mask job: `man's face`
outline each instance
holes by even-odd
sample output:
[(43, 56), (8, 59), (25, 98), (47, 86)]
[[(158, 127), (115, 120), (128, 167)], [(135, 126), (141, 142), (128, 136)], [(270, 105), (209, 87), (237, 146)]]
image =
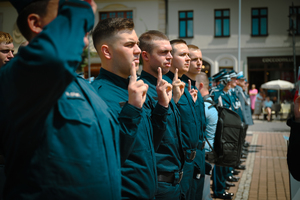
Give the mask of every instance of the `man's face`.
[(231, 88), (235, 88), (236, 86), (236, 78), (231, 78), (230, 85), (231, 83)]
[(151, 54), (149, 54), (149, 63), (152, 71), (156, 74), (157, 74), (157, 70), (160, 66), (162, 70), (162, 74), (164, 74), (168, 73), (171, 66), (172, 56), (171, 54), (172, 48), (169, 41), (167, 40), (153, 40), (152, 42), (153, 48)]
[(195, 50), (191, 49), (189, 52), (190, 62), (189, 72), (195, 74), (200, 74), (203, 62), (202, 59), (202, 53), (199, 49)]
[(14, 57), (13, 53), (14, 51), (14, 47), (13, 43), (5, 44), (7, 43), (4, 42), (0, 43), (0, 67), (1, 67), (8, 62)]
[(178, 74), (180, 75), (184, 74), (189, 71), (190, 60), (191, 60), (189, 56), (189, 52), (188, 48), (186, 44), (181, 43), (179, 44), (174, 45), (173, 53), (172, 68), (176, 69), (177, 67), (178, 69)]
[(240, 79), (238, 80), (237, 81), (237, 85), (238, 85), (243, 88), (244, 86), (245, 88), (245, 80), (244, 79)]
[(136, 66), (137, 70), (139, 66), (139, 59), (141, 51), (139, 47), (138, 48), (139, 41), (137, 36), (135, 30), (121, 30), (114, 36), (113, 41), (111, 45), (109, 45), (110, 51), (112, 58), (112, 66), (114, 71), (117, 71), (120, 76), (126, 78), (131, 75), (130, 74), (130, 70), (132, 65), (132, 62), (134, 62)]

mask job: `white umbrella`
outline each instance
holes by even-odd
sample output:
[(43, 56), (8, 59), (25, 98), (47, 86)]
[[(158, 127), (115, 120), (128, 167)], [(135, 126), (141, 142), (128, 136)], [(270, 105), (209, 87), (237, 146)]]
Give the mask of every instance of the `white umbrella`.
[(278, 100), (279, 102), (279, 92), (280, 92), (279, 90), (290, 90), (294, 88), (294, 84), (290, 82), (282, 80), (272, 80), (274, 81), (270, 81), (265, 83), (261, 85), (261, 88), (265, 89), (278, 90)]

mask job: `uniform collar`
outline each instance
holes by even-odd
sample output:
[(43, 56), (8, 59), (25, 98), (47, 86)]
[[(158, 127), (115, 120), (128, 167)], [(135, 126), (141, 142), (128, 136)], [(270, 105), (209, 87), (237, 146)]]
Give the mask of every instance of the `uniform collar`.
[(157, 78), (152, 75), (148, 73), (143, 70), (141, 73), (141, 74), (140, 78), (148, 80), (151, 84), (156, 85), (157, 83)]
[(113, 73), (108, 71), (103, 68), (101, 68), (100, 71), (100, 73), (97, 79), (100, 78), (100, 79), (104, 79), (108, 80), (117, 86), (122, 87), (120, 88), (128, 89), (129, 79), (129, 78), (126, 79), (119, 76)]

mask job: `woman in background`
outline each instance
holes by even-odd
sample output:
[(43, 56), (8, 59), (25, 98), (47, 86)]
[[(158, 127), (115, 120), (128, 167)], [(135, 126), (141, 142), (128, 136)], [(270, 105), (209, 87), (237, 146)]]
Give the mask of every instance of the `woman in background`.
[(258, 90), (256, 88), (255, 84), (252, 84), (252, 88), (253, 89), (249, 90), (250, 99), (251, 103), (251, 108), (252, 114), (253, 114), (255, 107), (256, 95), (258, 94)]

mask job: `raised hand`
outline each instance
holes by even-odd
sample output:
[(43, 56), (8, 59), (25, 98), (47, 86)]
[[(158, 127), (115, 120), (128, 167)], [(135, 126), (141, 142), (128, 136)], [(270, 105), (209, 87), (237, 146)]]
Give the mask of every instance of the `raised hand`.
[(198, 92), (196, 89), (192, 89), (191, 86), (191, 81), (189, 78), (188, 83), (188, 90), (190, 94), (191, 95), (194, 102), (196, 102), (197, 98)]
[(168, 105), (172, 98), (172, 85), (170, 84), (166, 81), (162, 79), (162, 71), (160, 67), (158, 69), (158, 74), (156, 90), (158, 95), (158, 102), (161, 106), (168, 107)]
[(177, 103), (183, 94), (184, 93), (185, 83), (183, 82), (179, 79), (178, 78), (178, 70), (177, 67), (174, 74), (173, 83), (172, 81), (173, 91), (173, 99), (175, 103)]
[(131, 71), (131, 75), (128, 87), (128, 103), (138, 108), (142, 108), (143, 105), (146, 99), (147, 89), (148, 91), (148, 85), (146, 84), (141, 80), (137, 81), (136, 70), (135, 64), (136, 63), (132, 62)]
[(300, 97), (299, 95), (295, 101), (294, 106), (294, 110), (295, 120), (296, 122), (300, 122)]

